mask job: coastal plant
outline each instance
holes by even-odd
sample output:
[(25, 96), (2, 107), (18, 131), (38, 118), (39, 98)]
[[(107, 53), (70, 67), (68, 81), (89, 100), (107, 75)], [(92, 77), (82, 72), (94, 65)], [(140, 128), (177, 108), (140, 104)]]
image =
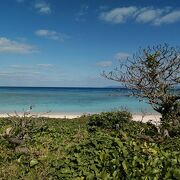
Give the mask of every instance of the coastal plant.
[[(15, 150), (10, 143), (1, 136), (0, 137), (0, 179), (71, 179), (145, 179), (175, 179), (179, 180), (180, 174), (180, 137), (176, 135), (162, 141), (157, 141), (153, 136), (157, 133), (155, 128), (152, 124), (133, 121), (126, 119), (118, 119), (118, 114), (123, 112), (110, 112), (102, 115), (103, 119), (107, 116), (116, 118), (115, 122), (121, 122), (119, 129), (115, 129), (110, 126), (95, 126), (96, 130), (92, 132), (87, 130), (89, 120), (91, 120), (92, 116), (85, 116), (74, 119), (58, 119), (38, 117), (33, 117), (28, 126), (28, 132), (30, 139), (26, 139), (19, 147), (28, 147), (28, 153), (25, 153)], [(12, 126), (12, 122), (7, 120), (10, 118), (0, 118), (0, 133), (3, 133), (8, 127)], [(153, 141), (149, 141), (140, 137), (143, 135), (150, 136)], [(101, 119), (100, 115), (97, 119)]]
[(142, 142), (130, 137), (125, 133), (117, 134), (115, 138), (107, 133), (99, 132), (99, 131), (94, 134), (86, 141), (68, 150), (66, 158), (63, 163), (59, 161), (59, 166), (55, 167), (56, 170), (50, 176), (57, 179), (59, 178), (70, 179), (74, 178), (77, 179), (145, 179), (180, 179), (180, 153), (175, 151), (173, 152), (169, 151), (165, 151), (153, 143)]
[(180, 84), (180, 49), (177, 47), (172, 47), (167, 44), (163, 44), (155, 46), (149, 47), (144, 49), (140, 48), (138, 52), (131, 57), (124, 61), (120, 61), (120, 66), (116, 68), (112, 71), (108, 73), (103, 72), (103, 76), (108, 79), (116, 81), (121, 83), (127, 88), (132, 90), (133, 95), (141, 100), (145, 101), (151, 105), (153, 109), (162, 115), (161, 121), (162, 129), (167, 129), (172, 123), (178, 127), (180, 123), (180, 107), (179, 103), (180, 99), (180, 93), (178, 87)]
[(32, 108), (30, 106), (30, 109), (26, 111), (21, 115), (20, 115), (16, 112), (15, 111), (15, 115), (9, 115), (8, 113), (8, 117), (6, 120), (7, 125), (3, 132), (2, 137), (10, 144), (12, 148), (15, 148), (15, 152), (16, 151), (24, 153), (28, 153), (28, 147), (25, 147), (21, 148), (21, 145), (26, 141), (30, 139), (31, 139), (31, 135), (32, 133), (40, 130), (43, 128), (45, 128), (45, 124), (42, 117), (41, 120), (37, 121), (36, 120), (37, 115), (32, 115), (31, 112)]
[[(95, 132), (99, 130), (106, 132), (119, 133), (117, 132), (122, 131), (128, 133), (131, 137), (140, 139), (144, 141), (153, 142), (161, 142), (165, 139), (160, 136), (159, 135), (159, 131), (158, 126), (150, 122), (144, 123), (141, 121), (137, 121), (139, 122), (132, 121), (132, 115), (130, 112), (126, 111), (116, 111), (114, 112), (105, 112), (98, 114), (96, 114), (89, 116), (89, 119), (87, 123), (87, 128), (90, 133)], [(171, 134), (174, 132), (170, 130)], [(176, 133), (179, 132), (175, 130)], [(175, 135), (176, 134), (172, 135), (175, 136)]]
[[(29, 138), (25, 138), (21, 144), (17, 146), (9, 142), (2, 136), (0, 136), (0, 179), (47, 179), (52, 171), (53, 173), (53, 168), (50, 168), (52, 164), (58, 166), (60, 165), (56, 163), (57, 158), (59, 162), (64, 163), (65, 154), (67, 149), (76, 144), (77, 146), (80, 142), (82, 143), (87, 138), (88, 134), (86, 127), (87, 117), (81, 117), (73, 120), (69, 119), (58, 119), (38, 117), (32, 117), (31, 122), (28, 123), (28, 132)], [(0, 118), (0, 133), (4, 133), (8, 127), (13, 125), (9, 118)], [(22, 148), (26, 148), (27, 151), (22, 152)], [(15, 116), (10, 118), (16, 121)], [(17, 151), (16, 149), (20, 149)]]
[(94, 127), (102, 128), (107, 129), (113, 129), (118, 130), (118, 129), (123, 127), (124, 124), (126, 124), (132, 120), (132, 114), (130, 112), (126, 111), (117, 111), (113, 112), (103, 112), (99, 114), (95, 114), (90, 116), (89, 118), (88, 125), (87, 123), (89, 130), (91, 130), (92, 131)]

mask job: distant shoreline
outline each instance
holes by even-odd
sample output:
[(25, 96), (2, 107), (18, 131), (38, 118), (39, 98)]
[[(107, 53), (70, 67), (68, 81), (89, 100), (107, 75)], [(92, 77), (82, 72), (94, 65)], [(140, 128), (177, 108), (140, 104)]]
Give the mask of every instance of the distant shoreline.
[[(73, 88), (77, 89), (75, 88), (79, 89), (77, 88), (82, 89), (120, 89), (131, 90), (126, 87), (122, 86), (103, 86), (97, 87), (99, 86), (95, 87), (81, 86), (71, 86), (73, 87), (69, 86), (0, 86), (0, 88), (55, 88), (59, 89), (57, 88), (62, 89), (60, 88), (65, 89), (67, 88), (72, 89), (70, 88), (74, 89)], [(175, 90), (180, 90), (180, 87), (175, 87)]]
[(56, 87), (50, 86), (38, 86), (40, 87), (36, 86), (0, 86), (0, 88), (73, 88), (71, 89), (75, 88), (79, 88), (82, 89), (80, 88), (84, 89), (82, 88), (86, 89), (90, 88), (88, 89), (99, 89), (97, 88), (102, 89), (107, 89), (105, 88), (110, 89), (126, 89), (128, 88), (121, 86), (123, 87), (119, 86), (111, 86), (97, 87), (92, 87), (84, 86), (85, 87), (78, 86), (80, 87), (76, 86), (78, 87), (74, 86), (76, 87), (71, 86), (73, 87), (70, 87), (66, 86), (68, 87), (64, 86), (54, 86)]
[[(65, 118), (70, 119), (77, 118), (81, 116), (86, 115), (99, 114), (97, 113), (73, 113), (57, 112), (49, 112), (45, 113), (41, 112), (31, 112), (30, 116), (39, 117), (56, 118)], [(133, 119), (134, 121), (138, 121), (147, 122), (150, 120), (154, 121), (155, 122), (159, 122), (160, 120), (161, 115), (156, 113), (132, 113)], [(12, 116), (16, 116), (16, 113), (4, 113), (0, 113), (0, 118), (3, 118)], [(23, 116), (23, 112), (17, 112), (17, 113), (19, 116)]]

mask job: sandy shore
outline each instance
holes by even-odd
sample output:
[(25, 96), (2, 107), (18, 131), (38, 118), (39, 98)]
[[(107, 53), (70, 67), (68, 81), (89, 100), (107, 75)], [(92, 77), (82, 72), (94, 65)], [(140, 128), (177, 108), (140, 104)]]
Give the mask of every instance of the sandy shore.
[[(30, 114), (36, 117), (40, 117), (57, 118), (66, 118), (71, 119), (79, 117), (83, 115), (88, 115), (93, 113), (58, 113), (50, 112), (48, 113), (32, 113)], [(133, 114), (133, 120), (136, 121), (140, 121), (145, 122), (150, 121), (150, 120), (154, 122), (154, 123), (159, 122), (161, 116), (158, 114), (144, 114), (138, 113), (140, 114)], [(8, 114), (6, 113), (2, 113), (1, 112), (0, 117), (5, 117), (14, 116), (17, 114), (13, 113)], [(19, 116), (23, 116), (23, 113), (18, 113)]]
[[(48, 113), (43, 113), (31, 112), (33, 113), (29, 113), (31, 114), (27, 116), (41, 117), (56, 118), (66, 118), (71, 119), (79, 117), (83, 115), (85, 115), (85, 113), (56, 113), (52, 112)], [(17, 113), (2, 113), (1, 112), (0, 117), (5, 117), (16, 116), (16, 115), (20, 116), (24, 116), (24, 113), (19, 113), (19, 112)]]
[(147, 115), (139, 114), (133, 114), (133, 120), (135, 121), (139, 121), (146, 122), (150, 121), (156, 124), (156, 123), (160, 122), (161, 115), (157, 114), (145, 114)]

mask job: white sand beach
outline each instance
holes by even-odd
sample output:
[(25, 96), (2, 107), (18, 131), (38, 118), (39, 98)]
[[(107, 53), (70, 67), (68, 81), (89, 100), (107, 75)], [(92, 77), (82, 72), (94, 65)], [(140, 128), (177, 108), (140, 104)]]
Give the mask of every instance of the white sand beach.
[(161, 115), (159, 114), (145, 114), (147, 115), (139, 114), (133, 114), (133, 120), (136, 121), (140, 121), (144, 122), (153, 121), (151, 122), (156, 123), (160, 122)]
[[(43, 113), (39, 113), (35, 112), (37, 113), (31, 113), (30, 116), (39, 117), (56, 118), (64, 118), (71, 119), (79, 117), (83, 115), (89, 115), (93, 113), (64, 113), (66, 112), (62, 113), (55, 112)], [(160, 114), (152, 114), (152, 113), (150, 114), (146, 113), (148, 114), (144, 114), (138, 113), (140, 114), (133, 114), (133, 120), (136, 121), (140, 121), (144, 122), (153, 121), (155, 123), (160, 121), (160, 116), (161, 118)], [(1, 115), (0, 113), (0, 117), (5, 117), (16, 116), (16, 113), (11, 113), (7, 114), (8, 113), (2, 113)], [(17, 113), (19, 116), (23, 116), (23, 113)]]

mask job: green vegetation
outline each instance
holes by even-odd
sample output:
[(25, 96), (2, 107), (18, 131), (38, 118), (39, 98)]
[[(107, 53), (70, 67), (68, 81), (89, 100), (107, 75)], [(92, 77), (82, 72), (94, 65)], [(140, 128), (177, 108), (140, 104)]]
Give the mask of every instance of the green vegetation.
[(103, 72), (103, 76), (108, 79), (119, 82), (129, 89), (133, 90), (132, 95), (136, 97), (140, 100), (143, 100), (150, 104), (154, 110), (161, 114), (161, 125), (164, 126), (164, 134), (169, 137), (169, 131), (168, 127), (177, 126), (180, 124), (180, 91), (176, 91), (176, 89), (180, 84), (180, 47), (172, 47), (167, 44), (161, 44), (156, 46), (150, 46), (146, 48), (141, 49), (131, 57), (125, 61), (120, 61), (118, 66), (112, 71), (108, 73)]
[(29, 180), (48, 179), (105, 179), (180, 179), (180, 127), (177, 127), (176, 131), (173, 129), (169, 131), (172, 137), (166, 138), (161, 136), (156, 126), (150, 123), (135, 122), (131, 120), (131, 113), (123, 111), (124, 112), (117, 112), (103, 113), (99, 115), (85, 116), (74, 119), (54, 119), (29, 117), (18, 117), (0, 118), (0, 179), (27, 179)]

